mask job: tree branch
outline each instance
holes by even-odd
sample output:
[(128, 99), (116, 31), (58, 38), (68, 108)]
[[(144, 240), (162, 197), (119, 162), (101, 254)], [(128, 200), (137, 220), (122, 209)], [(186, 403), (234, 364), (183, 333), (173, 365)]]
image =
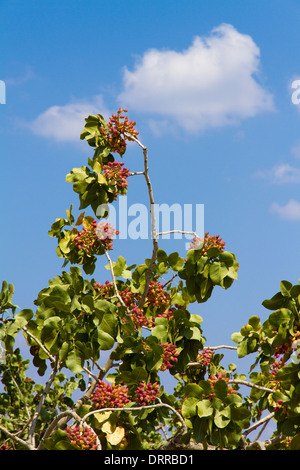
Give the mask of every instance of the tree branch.
[(275, 413), (273, 412), (271, 413), (265, 417), (258, 421), (248, 428), (243, 432), (243, 436), (246, 436), (258, 427), (263, 424), (267, 421), (271, 420), (273, 417)]
[(257, 389), (263, 391), (274, 393), (275, 390), (265, 387), (254, 384), (253, 383), (242, 380), (233, 379), (229, 379), (228, 383), (233, 384), (237, 384), (244, 385), (248, 387)]
[(101, 413), (111, 411), (115, 412), (116, 411), (137, 411), (141, 410), (157, 408), (161, 407), (165, 407), (171, 410), (177, 417), (181, 423), (183, 427), (184, 431), (187, 431), (187, 427), (184, 420), (178, 411), (176, 410), (171, 406), (162, 402), (160, 403), (149, 405), (145, 405), (130, 407), (121, 407), (117, 408), (109, 407), (96, 410), (93, 410), (87, 413), (82, 419), (86, 420), (89, 416), (99, 413)]
[(110, 266), (110, 269), (115, 292), (116, 294), (116, 296), (120, 302), (126, 309), (128, 312), (128, 309), (125, 304), (122, 298), (119, 293), (116, 283), (115, 275), (114, 274), (112, 261), (107, 251), (108, 250), (105, 250), (105, 254)]
[(148, 269), (146, 275), (144, 290), (138, 305), (139, 309), (143, 306), (148, 292), (154, 265), (156, 260), (158, 248), (155, 217), (154, 202), (153, 190), (149, 175), (148, 160), (148, 155), (147, 148), (136, 138), (132, 136), (132, 140), (136, 142), (143, 150), (144, 164), (144, 172), (143, 172), (146, 182), (149, 196), (150, 204), (151, 226), (151, 235), (153, 242), (153, 248), (152, 255)]
[(55, 363), (56, 361), (54, 356), (52, 356), (45, 346), (41, 343), (39, 339), (34, 336), (27, 328), (28, 327), (24, 326), (23, 329), (29, 337), (30, 336), (38, 345), (48, 356), (52, 363)]
[(23, 440), (16, 435), (13, 434), (7, 430), (4, 426), (0, 425), (0, 431), (4, 433), (7, 437), (11, 439), (17, 443), (23, 446), (28, 450), (35, 450), (35, 446), (30, 443)]
[(49, 392), (59, 367), (59, 363), (58, 358), (57, 359), (50, 375), (49, 379), (46, 384), (43, 393), (36, 410), (33, 416), (31, 426), (29, 430), (28, 441), (32, 443), (33, 447), (35, 445), (35, 441), (34, 436), (35, 430), (37, 423), (38, 418), (40, 414), (46, 398)]

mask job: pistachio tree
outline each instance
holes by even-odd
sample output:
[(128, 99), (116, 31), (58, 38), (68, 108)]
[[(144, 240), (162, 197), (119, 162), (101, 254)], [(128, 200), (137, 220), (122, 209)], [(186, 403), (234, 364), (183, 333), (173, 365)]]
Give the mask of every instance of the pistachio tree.
[[(0, 391), (0, 450), (47, 450), (254, 449), (300, 449), (300, 287), (283, 280), (280, 284), (280, 292), (262, 303), (271, 313), (263, 324), (258, 316), (252, 316), (239, 332), (233, 333), (231, 345), (208, 346), (202, 328), (202, 317), (189, 312), (190, 305), (210, 301), (215, 288), (228, 289), (237, 278), (239, 265), (234, 254), (225, 250), (225, 242), (217, 235), (194, 236), (188, 251), (168, 253), (159, 247), (160, 233), (156, 231), (153, 189), (149, 174), (147, 147), (139, 141), (135, 122), (128, 119), (126, 110), (121, 109), (107, 121), (100, 114), (87, 116), (80, 138), (90, 146), (91, 154), (86, 165), (71, 170), (66, 179), (78, 197), (78, 209), (67, 208), (65, 217), (56, 218), (48, 233), (55, 240), (57, 256), (62, 259), (62, 271), (41, 290), (34, 301), (35, 310), (17, 307), (13, 301), (14, 285), (3, 280), (0, 298), (0, 371), (2, 384)], [(142, 264), (128, 266), (123, 256), (113, 257), (118, 231), (107, 220), (111, 206), (130, 189), (130, 178), (144, 177), (148, 193), (151, 222), (152, 251)], [(249, 355), (254, 358), (249, 375), (237, 371), (237, 365), (231, 363), (226, 368), (222, 363), (226, 347), (235, 351), (237, 360)], [(134, 171), (127, 169), (126, 152), (130, 153), (128, 141), (140, 148), (144, 171)], [(106, 263), (108, 279), (94, 279), (94, 273), (98, 260)], [(271, 420), (275, 430), (266, 442), (261, 440), (262, 432)], [(31, 359), (23, 359), (19, 339), (21, 334)], [(169, 375), (175, 383), (173, 393), (166, 393), (164, 386)], [(34, 368), (41, 379), (39, 383), (30, 377)], [(103, 354), (107, 360), (102, 364)]]

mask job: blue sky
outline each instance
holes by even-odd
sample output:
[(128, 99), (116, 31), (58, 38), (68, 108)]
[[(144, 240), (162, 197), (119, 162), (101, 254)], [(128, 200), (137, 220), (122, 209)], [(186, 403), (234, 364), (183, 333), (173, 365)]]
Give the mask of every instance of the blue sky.
[[(65, 183), (65, 176), (71, 169), (85, 164), (92, 153), (87, 144), (78, 139), (84, 123), (83, 118), (89, 114), (114, 112), (121, 106), (127, 107), (130, 118), (136, 120), (140, 138), (149, 150), (149, 167), (156, 203), (205, 204), (205, 231), (222, 236), (228, 250), (235, 253), (240, 264), (239, 278), (228, 291), (216, 288), (212, 297), (205, 305), (191, 305), (191, 312), (202, 315), (204, 332), (210, 345), (231, 344), (230, 335), (241, 328), (254, 313), (265, 319), (269, 315), (260, 303), (277, 292), (282, 278), (297, 284), (300, 274), (300, 192), (300, 107), (292, 103), (292, 82), (300, 76), (300, 6), (297, 0), (247, 0), (131, 1), (32, 1), (0, 0), (0, 79), (6, 83), (6, 104), (0, 104), (1, 205), (2, 219), (1, 242), (1, 278), (16, 285), (15, 302), (22, 308), (30, 308), (39, 291), (46, 286), (49, 280), (61, 272), (61, 261), (55, 254), (56, 242), (46, 234), (55, 218), (65, 216), (65, 210), (72, 202), (77, 212), (78, 202), (70, 184)], [(151, 240), (120, 240), (115, 243), (114, 260), (121, 253), (129, 264), (142, 263), (151, 253)], [(148, 203), (144, 181), (137, 176), (132, 182), (127, 203)], [(125, 165), (132, 171), (142, 171), (142, 156), (139, 148), (130, 146), (125, 157)], [(161, 243), (162, 248), (185, 255), (185, 240), (170, 239)], [(94, 276), (101, 282), (108, 277), (101, 258)]]

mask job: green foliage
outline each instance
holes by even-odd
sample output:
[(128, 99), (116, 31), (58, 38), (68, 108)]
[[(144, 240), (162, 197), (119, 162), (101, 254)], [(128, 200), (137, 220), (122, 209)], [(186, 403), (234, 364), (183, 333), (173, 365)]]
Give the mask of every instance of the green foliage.
[[(162, 428), (169, 433), (168, 442), (174, 437), (183, 446), (191, 441), (221, 448), (236, 449), (251, 444), (247, 438), (247, 429), (266, 411), (271, 412), (277, 425), (274, 436), (285, 436), (286, 440), (276, 444), (277, 448), (300, 449), (300, 361), (297, 355), (300, 348), (300, 286), (282, 280), (279, 293), (262, 304), (271, 312), (265, 322), (255, 315), (232, 337), (239, 358), (255, 354), (248, 381), (245, 374), (238, 374), (236, 364), (229, 364), (227, 370), (221, 363), (224, 356), (206, 345), (201, 316), (189, 312), (189, 304), (208, 302), (216, 286), (227, 290), (237, 278), (239, 265), (234, 254), (224, 250), (224, 242), (217, 236), (204, 238), (203, 243), (197, 245), (197, 240), (183, 257), (177, 251), (169, 254), (160, 248), (141, 264), (129, 266), (122, 255), (113, 261), (109, 256), (115, 231), (105, 221), (111, 204), (128, 190), (125, 180), (129, 173), (115, 158), (116, 153), (124, 157), (127, 141), (136, 139), (135, 125), (121, 114), (127, 112), (121, 109), (106, 122), (101, 115), (88, 117), (81, 136), (93, 149), (94, 153), (85, 166), (72, 169), (66, 178), (79, 200), (78, 215), (74, 217), (72, 204), (66, 211), (66, 218), (58, 218), (52, 225), (48, 235), (57, 239), (56, 255), (64, 260), (62, 268), (72, 265), (48, 282), (48, 286), (41, 290), (34, 301), (35, 309), (19, 309), (13, 302), (14, 286), (4, 281), (0, 295), (0, 340), (5, 349), (5, 360), (0, 363), (1, 386), (0, 401), (0, 449), (27, 449), (72, 450), (98, 448), (111, 450), (156, 449), (165, 444), (165, 438), (157, 430)], [(105, 266), (112, 278), (101, 283), (94, 279), (85, 279), (82, 272), (89, 275), (94, 273), (97, 260), (104, 255), (110, 261)], [(169, 373), (175, 381), (174, 394), (166, 393), (163, 384), (164, 377)], [(42, 385), (28, 376), (30, 367), (46, 378)], [(29, 349), (29, 359), (22, 358), (19, 338)], [(250, 386), (249, 396), (244, 396), (239, 388), (245, 383)], [(100, 226), (107, 236), (99, 237)], [(97, 218), (87, 215), (85, 211), (91, 211)]]

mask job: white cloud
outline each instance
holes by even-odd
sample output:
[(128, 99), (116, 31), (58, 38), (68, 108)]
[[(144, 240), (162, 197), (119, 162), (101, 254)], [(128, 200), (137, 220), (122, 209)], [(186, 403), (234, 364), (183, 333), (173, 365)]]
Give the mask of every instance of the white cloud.
[(300, 144), (296, 144), (298, 145), (293, 146), (291, 150), (291, 153), (294, 158), (300, 158)]
[(5, 78), (5, 83), (10, 86), (21, 85), (34, 78), (35, 78), (35, 74), (32, 67), (31, 66), (27, 66), (25, 71), (22, 75), (15, 77), (11, 77)]
[(97, 95), (91, 102), (87, 101), (77, 101), (61, 106), (56, 105), (52, 106), (42, 113), (33, 121), (27, 125), (35, 134), (44, 137), (53, 139), (60, 142), (66, 142), (79, 141), (80, 137), (79, 137), (84, 127), (85, 123), (84, 119), (91, 114), (102, 114), (106, 119), (109, 113), (104, 105), (102, 95)]
[(206, 128), (236, 124), (242, 119), (252, 117), (261, 112), (274, 110), (273, 99), (270, 93), (261, 86), (253, 77), (259, 70), (260, 50), (249, 35), (239, 33), (232, 25), (223, 24), (217, 28), (207, 37), (196, 37), (190, 47), (182, 51), (149, 49), (136, 63), (133, 71), (124, 68), (124, 89), (118, 98), (121, 105), (133, 110), (157, 115), (173, 119), (187, 131), (198, 131)]
[(270, 208), (270, 212), (279, 215), (282, 219), (294, 221), (300, 220), (300, 202), (294, 200), (290, 200), (286, 205), (282, 206), (281, 206), (277, 203), (273, 203)]
[(263, 171), (257, 171), (254, 176), (264, 179), (268, 180), (273, 184), (300, 183), (300, 169), (292, 167), (291, 165), (282, 163), (275, 166), (272, 169)]

